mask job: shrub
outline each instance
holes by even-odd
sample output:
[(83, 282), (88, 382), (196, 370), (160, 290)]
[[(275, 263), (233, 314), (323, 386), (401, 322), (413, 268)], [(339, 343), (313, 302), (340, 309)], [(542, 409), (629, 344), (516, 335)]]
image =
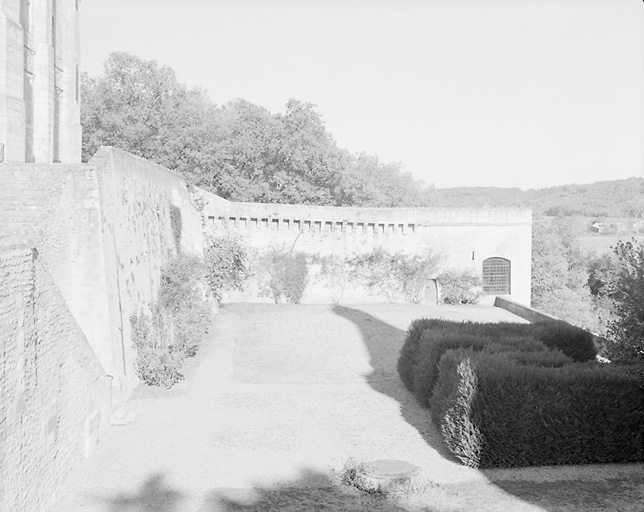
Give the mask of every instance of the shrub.
[(536, 352), (516, 350), (518, 351), (512, 351), (504, 352), (500, 355), (519, 365), (543, 367), (549, 367), (553, 368), (560, 367), (575, 363), (572, 359), (559, 351), (549, 350)]
[(397, 363), (397, 371), (402, 381), (408, 390), (413, 391), (414, 369), (417, 362), (418, 354), (420, 347), (420, 338), (423, 332), (434, 325), (436, 325), (438, 321), (434, 319), (423, 319), (414, 320), (408, 329)]
[(440, 302), (446, 304), (475, 304), (482, 295), (482, 280), (480, 276), (471, 271), (451, 270), (446, 270), (441, 273), (437, 279), (440, 286), (440, 293), (439, 291)]
[(426, 286), (429, 280), (435, 276), (441, 256), (428, 251), (423, 255), (411, 255), (400, 251), (393, 253), (381, 248), (377, 248), (369, 253), (356, 256), (347, 260), (347, 265), (351, 268), (350, 273), (351, 278), (363, 284), (369, 289), (376, 290), (385, 295), (388, 301), (393, 303), (401, 295), (406, 302), (419, 303), (424, 300)]
[(298, 304), (300, 303), (308, 283), (308, 268), (306, 260), (306, 255), (303, 253), (294, 253), (276, 250), (272, 250), (262, 258), (262, 263), (270, 277), (268, 284), (268, 289), (274, 301), (278, 304), (283, 298), (292, 303)]
[(476, 376), (473, 370), (471, 361), (475, 353), (472, 349), (448, 350), (441, 359), (439, 366), (439, 377), (429, 402), (433, 421), (440, 431), (446, 446), (461, 462), (470, 467), (479, 467), (483, 441), (480, 431), (477, 426), (472, 420), (472, 405), (478, 385)]
[(439, 374), (439, 365), (442, 357), (447, 351), (462, 348), (468, 348), (502, 356), (518, 365), (548, 367), (556, 367), (570, 364), (575, 361), (593, 361), (596, 353), (592, 335), (586, 331), (562, 322), (550, 322), (539, 324), (526, 324), (506, 322), (496, 323), (457, 322), (432, 319), (422, 319), (412, 322), (400, 353), (397, 368), (402, 381), (422, 405), (427, 406)]
[(547, 347), (559, 350), (571, 358), (575, 361), (580, 362), (594, 360), (597, 355), (597, 351), (592, 334), (585, 330), (562, 321), (548, 321), (531, 324), (531, 329), (534, 337), (542, 341)]
[(477, 332), (496, 340), (501, 338), (518, 337), (532, 336), (531, 324), (527, 323), (508, 322), (488, 323), (466, 322), (464, 326), (472, 331)]
[(223, 290), (243, 290), (243, 282), (247, 279), (249, 271), (247, 251), (238, 235), (226, 235), (208, 239), (205, 254), (206, 280), (217, 302), (221, 304)]
[[(406, 388), (416, 395), (414, 381), (423, 381), (424, 377), (416, 376), (421, 370), (417, 368), (421, 351), (421, 337), (425, 331), (439, 332), (443, 335), (470, 339), (474, 337), (485, 338), (485, 343), (489, 344), (488, 349), (492, 351), (525, 350), (543, 351), (547, 348), (540, 342), (529, 337), (530, 324), (523, 324), (506, 322), (496, 323), (457, 322), (440, 319), (419, 319), (413, 321), (409, 328), (398, 359), (397, 366), (398, 373)], [(438, 365), (442, 352), (431, 354), (425, 349), (427, 357), (438, 357), (432, 361), (424, 361), (424, 365)], [(420, 402), (425, 402), (426, 398)]]
[(641, 437), (644, 424), (644, 394), (637, 378), (613, 365), (589, 368), (585, 365), (570, 365), (554, 368), (518, 365), (506, 357), (482, 353), (449, 351), (439, 364), (439, 377), (431, 401), (433, 418), (440, 428), (447, 446), (464, 464), (474, 467), (510, 467), (534, 465), (633, 462), (644, 461), (644, 444)]
[(527, 353), (534, 352), (544, 352), (548, 350), (546, 346), (540, 341), (534, 338), (527, 336), (509, 336), (507, 337), (503, 337), (493, 338), (493, 341), (489, 345), (485, 347), (485, 352), (490, 353), (523, 352)]
[(169, 388), (184, 377), (179, 370), (185, 358), (195, 354), (201, 338), (206, 331), (210, 315), (210, 310), (204, 296), (204, 270), (200, 260), (193, 256), (179, 254), (167, 263), (162, 270), (158, 301), (151, 306), (149, 315), (142, 311), (130, 317), (132, 341), (137, 353), (135, 368), (137, 376), (148, 385), (162, 385)]
[(638, 243), (634, 240), (627, 242), (619, 241), (613, 250), (617, 258), (616, 267), (607, 286), (608, 294), (614, 305), (615, 318), (608, 322), (607, 335), (609, 341), (606, 345), (608, 357), (617, 361), (639, 361), (644, 363), (644, 243)]
[(184, 378), (179, 369), (185, 356), (179, 352), (175, 352), (168, 349), (171, 345), (168, 327), (157, 307), (153, 314), (149, 316), (143, 312), (131, 316), (130, 320), (132, 331), (132, 341), (137, 353), (135, 365), (135, 373), (139, 379), (149, 385), (170, 387)]
[(425, 330), (420, 337), (420, 348), (417, 362), (414, 369), (413, 392), (417, 400), (424, 406), (428, 406), (429, 399), (438, 376), (439, 363), (442, 356), (446, 351), (461, 348), (469, 348), (475, 350), (482, 350), (489, 344), (490, 339), (474, 335), (466, 335), (438, 330)]
[(174, 329), (172, 342), (173, 350), (191, 356), (195, 354), (198, 345), (208, 326), (210, 318), (210, 309), (205, 299), (205, 269), (199, 257), (183, 254), (179, 254), (168, 262), (162, 270), (160, 287), (158, 300), (161, 312), (171, 320)]

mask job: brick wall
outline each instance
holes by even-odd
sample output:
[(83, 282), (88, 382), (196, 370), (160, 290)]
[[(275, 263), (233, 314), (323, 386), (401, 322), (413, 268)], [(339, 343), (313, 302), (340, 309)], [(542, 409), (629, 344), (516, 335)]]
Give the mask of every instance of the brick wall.
[(0, 164), (0, 233), (9, 233), (16, 230), (31, 229), (47, 218), (48, 213), (55, 207), (65, 184), (68, 180), (71, 173), (83, 166), (78, 165), (60, 164), (43, 165), (39, 164), (16, 164)]
[(110, 409), (127, 399), (138, 382), (133, 370), (135, 354), (131, 345), (129, 317), (156, 299), (162, 265), (177, 251), (170, 220), (170, 209), (179, 208), (183, 225), (181, 242), (183, 251), (201, 253), (203, 248), (201, 218), (193, 206), (184, 178), (161, 167), (118, 150), (103, 147), (89, 165), (0, 164), (0, 338), (2, 343), (0, 389), (0, 510), (37, 512), (46, 509), (58, 485), (79, 458), (90, 453), (102, 429), (109, 423)]
[(63, 299), (30, 243), (12, 238), (0, 239), (0, 265), (3, 275), (0, 285), (0, 365), (3, 369), (0, 385), (0, 480), (0, 510), (27, 512), (46, 510), (54, 498), (53, 493), (64, 477), (79, 459), (90, 454), (97, 441), (101, 430), (108, 422), (110, 407), (110, 380), (102, 369), (82, 332), (67, 309)]

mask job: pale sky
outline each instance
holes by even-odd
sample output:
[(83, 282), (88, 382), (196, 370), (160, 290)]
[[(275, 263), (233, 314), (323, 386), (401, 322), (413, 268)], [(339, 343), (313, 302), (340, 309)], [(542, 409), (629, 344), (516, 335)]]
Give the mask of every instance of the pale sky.
[(586, 183), (644, 175), (644, 2), (638, 0), (142, 0), (82, 0), (81, 10), (82, 69), (96, 77), (110, 52), (123, 51), (173, 67), (180, 82), (206, 89), (213, 102), (220, 105), (241, 97), (275, 112), (283, 112), (289, 97), (315, 104), (340, 148), (378, 155), (383, 162), (399, 161), (418, 178), (439, 188), (454, 186), (494, 186), (538, 188), (570, 183)]

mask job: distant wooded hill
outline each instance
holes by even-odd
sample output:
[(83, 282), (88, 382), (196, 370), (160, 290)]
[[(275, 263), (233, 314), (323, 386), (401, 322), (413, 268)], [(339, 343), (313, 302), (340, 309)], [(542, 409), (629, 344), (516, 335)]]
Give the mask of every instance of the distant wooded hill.
[(432, 206), (459, 207), (513, 207), (529, 207), (536, 213), (567, 216), (578, 215), (589, 217), (617, 217), (644, 218), (644, 178), (631, 178), (623, 180), (606, 181), (580, 185), (575, 184), (523, 191), (517, 188), (477, 187), (463, 187), (432, 190), (429, 194), (429, 201)]

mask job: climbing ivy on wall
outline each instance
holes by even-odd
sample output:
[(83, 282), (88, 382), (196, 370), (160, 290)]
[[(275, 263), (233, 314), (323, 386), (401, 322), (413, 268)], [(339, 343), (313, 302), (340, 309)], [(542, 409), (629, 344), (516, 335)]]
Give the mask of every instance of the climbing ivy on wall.
[(182, 223), (182, 216), (181, 211), (178, 207), (171, 203), (169, 205), (170, 219), (173, 236), (177, 253), (181, 252)]
[(180, 253), (169, 261), (162, 270), (158, 301), (150, 306), (149, 311), (142, 311), (130, 317), (132, 341), (137, 353), (135, 368), (137, 376), (148, 385), (164, 386), (168, 388), (184, 378), (180, 370), (185, 359), (195, 354), (201, 339), (207, 329), (210, 316), (210, 309), (206, 295), (205, 273), (203, 263), (199, 258)]
[(424, 300), (426, 286), (429, 280), (435, 277), (442, 257), (428, 250), (424, 255), (410, 254), (399, 252), (394, 253), (378, 247), (369, 253), (348, 258), (346, 262), (350, 269), (349, 274), (352, 279), (364, 285), (370, 289), (378, 291), (384, 295), (389, 302), (396, 302), (398, 297), (402, 297), (406, 302), (419, 303)]
[(296, 252), (280, 249), (270, 248), (268, 252), (259, 259), (259, 270), (268, 274), (269, 278), (264, 284), (260, 293), (265, 296), (270, 296), (277, 303), (285, 300), (292, 303), (300, 304), (308, 283), (308, 274), (307, 255), (301, 252)]
[(235, 234), (228, 234), (218, 237), (207, 236), (207, 244), (205, 255), (206, 280), (217, 302), (221, 303), (224, 290), (242, 290), (244, 282), (247, 278), (249, 273), (248, 254), (240, 236)]

